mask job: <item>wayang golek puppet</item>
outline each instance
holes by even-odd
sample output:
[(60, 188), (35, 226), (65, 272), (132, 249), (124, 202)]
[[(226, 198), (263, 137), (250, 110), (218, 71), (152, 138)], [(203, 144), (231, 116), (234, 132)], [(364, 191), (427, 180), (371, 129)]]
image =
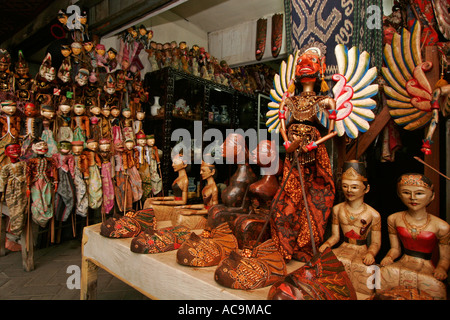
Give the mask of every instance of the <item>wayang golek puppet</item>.
[(83, 175), (87, 186), (88, 202), (89, 208), (94, 209), (100, 208), (102, 204), (103, 195), (102, 190), (102, 182), (100, 170), (102, 164), (100, 157), (97, 152), (98, 150), (98, 141), (89, 138), (86, 142), (86, 146), (82, 152), (81, 156), (83, 161), (81, 162)]
[(73, 140), (72, 119), (71, 115), (72, 107), (67, 100), (58, 106), (58, 112), (56, 118), (56, 140), (59, 142), (64, 141), (68, 141), (72, 142)]
[(9, 163), (2, 166), (0, 173), (0, 200), (4, 200), (9, 210), (9, 232), (16, 236), (20, 236), (26, 223), (26, 215), (27, 199), (26, 192), (27, 188), (26, 179), (26, 169), (27, 165), (25, 161), (20, 161), (21, 147), (19, 143), (14, 142), (5, 146), (5, 154), (10, 159)]
[(75, 140), (71, 142), (72, 149), (72, 153), (74, 157), (75, 166), (74, 167), (74, 182), (75, 186), (76, 198), (75, 214), (84, 218), (87, 217), (89, 205), (88, 200), (87, 188), (85, 176), (83, 171), (83, 167), (85, 167), (85, 157), (86, 156), (82, 155), (84, 148), (84, 141)]
[(113, 141), (114, 151), (114, 160), (115, 182), (114, 187), (115, 199), (118, 210), (124, 214), (128, 211), (133, 209), (133, 195), (131, 187), (129, 178), (124, 165), (124, 155), (125, 149), (124, 142), (118, 139)]
[(152, 134), (146, 136), (146, 143), (147, 147), (145, 149), (145, 159), (149, 165), (151, 185), (151, 191), (153, 196), (159, 196), (160, 192), (163, 192), (162, 179), (162, 174), (160, 164), (160, 159), (159, 150), (155, 144), (155, 136)]
[(0, 165), (3, 165), (9, 162), (9, 158), (5, 154), (5, 146), (13, 142), (18, 139), (20, 131), (20, 117), (16, 113), (17, 108), (15, 102), (11, 100), (8, 100), (1, 102), (1, 106), (0, 125), (1, 129), (0, 146)]
[(75, 204), (75, 196), (76, 196), (74, 180), (75, 176), (75, 159), (73, 154), (71, 154), (72, 146), (70, 141), (59, 141), (58, 146), (59, 152), (52, 155), (58, 170), (58, 177), (59, 181), (55, 196), (55, 217), (57, 221), (66, 221), (70, 215)]
[(102, 138), (99, 142), (99, 155), (101, 159), (102, 164), (101, 165), (102, 189), (103, 196), (102, 209), (102, 217), (104, 217), (111, 212), (114, 207), (114, 184), (113, 180), (115, 171), (113, 166), (112, 159), (111, 144), (111, 140), (107, 138)]
[(55, 122), (55, 111), (53, 106), (49, 105), (41, 105), (41, 109), (42, 123), (43, 130), (40, 138), (47, 143), (48, 151), (46, 155), (48, 157), (52, 157), (52, 155), (58, 153), (58, 148), (57, 143), (54, 136), (55, 128), (54, 124)]
[(40, 138), (42, 134), (43, 129), (42, 122), (42, 118), (38, 117), (39, 113), (37, 108), (35, 104), (31, 102), (27, 102), (24, 107), (24, 114), (25, 116), (22, 120), (20, 131), (20, 138), (22, 142), (21, 147), (22, 150), (21, 155), (21, 160), (27, 160), (33, 155), (32, 150), (32, 143)]
[(49, 220), (53, 218), (54, 212), (54, 199), (58, 184), (58, 172), (57, 167), (53, 159), (45, 156), (48, 151), (47, 143), (44, 141), (38, 141), (32, 144), (32, 148), (36, 156), (28, 160), (27, 165), (26, 177), (27, 181), (27, 196), (31, 196), (31, 213), (33, 221), (42, 227), (46, 226)]
[[(376, 67), (356, 70), (356, 65), (369, 63), (370, 57), (366, 51), (358, 54), (356, 47), (349, 49), (342, 45), (336, 45), (335, 52), (339, 72), (332, 76), (336, 83), (332, 89), (335, 97), (340, 97), (336, 100), (322, 93), (328, 92), (328, 86), (324, 80), (326, 47), (317, 41), (306, 46), (288, 58), (288, 62), (280, 67), (280, 76), (274, 78), (274, 89), (270, 92), (273, 102), (269, 103), (268, 120), (266, 124), (270, 131), (275, 130), (281, 133), (287, 154), (284, 164), (282, 186), (275, 197), (277, 202), (271, 223), (271, 235), (285, 259), (307, 260), (313, 256), (312, 242), (319, 244), (323, 242), (324, 229), (334, 201), (335, 188), (329, 159), (324, 142), (336, 136), (346, 135), (350, 138), (356, 138), (359, 132), (365, 132), (369, 127), (369, 123), (375, 116), (371, 110), (377, 105), (371, 97), (378, 92), (378, 85), (371, 84), (377, 76)], [(315, 238), (310, 238), (306, 211), (310, 212)], [(321, 125), (328, 128), (328, 134), (322, 137), (318, 129)], [(321, 78), (320, 94), (315, 92), (315, 83)], [(355, 114), (365, 113), (364, 119)], [(352, 87), (359, 80), (362, 85)], [(296, 95), (296, 88), (300, 91)]]
[(148, 148), (146, 142), (146, 134), (142, 131), (136, 132), (136, 139), (137, 145), (135, 146), (134, 155), (135, 163), (141, 178), (142, 184), (142, 189), (143, 193), (141, 198), (141, 202), (145, 203), (146, 199), (152, 195), (152, 190), (150, 168), (150, 164), (146, 157), (147, 150)]
[(85, 142), (90, 135), (90, 125), (89, 118), (86, 114), (86, 108), (84, 104), (80, 103), (76, 103), (73, 108), (74, 115), (71, 120), (71, 128), (73, 132), (73, 140), (81, 141)]
[(141, 200), (143, 192), (142, 187), (142, 181), (138, 169), (139, 164), (135, 161), (134, 152), (135, 144), (134, 139), (127, 139), (125, 142), (125, 149), (123, 155), (123, 165), (125, 172), (129, 179), (132, 192), (133, 196), (133, 204)]

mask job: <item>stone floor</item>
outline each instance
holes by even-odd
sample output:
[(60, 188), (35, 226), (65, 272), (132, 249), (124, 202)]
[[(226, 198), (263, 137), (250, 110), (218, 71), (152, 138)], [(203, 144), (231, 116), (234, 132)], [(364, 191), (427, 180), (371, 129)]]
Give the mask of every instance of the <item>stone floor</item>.
[[(7, 254), (0, 258), (0, 300), (80, 300), (80, 290), (76, 288), (72, 289), (68, 288), (67, 282), (73, 286), (77, 281), (70, 281), (74, 279), (75, 271), (67, 272), (70, 265), (74, 269), (81, 268), (81, 241), (77, 239), (65, 241), (60, 244), (54, 244), (42, 249), (35, 250), (34, 254), (35, 268), (32, 272), (27, 272), (23, 270), (21, 252), (12, 252), (7, 250)], [(97, 300), (148, 300), (148, 298), (123, 282), (114, 277), (99, 267), (98, 273), (97, 294)]]

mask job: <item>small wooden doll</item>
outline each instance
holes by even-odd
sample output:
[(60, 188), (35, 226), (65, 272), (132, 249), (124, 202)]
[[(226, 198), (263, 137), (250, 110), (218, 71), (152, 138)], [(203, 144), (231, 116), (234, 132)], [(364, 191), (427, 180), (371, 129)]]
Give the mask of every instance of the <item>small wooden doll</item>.
[(58, 109), (58, 113), (56, 119), (56, 138), (57, 142), (64, 141), (73, 141), (73, 131), (71, 127), (72, 123), (71, 111), (72, 109), (71, 105), (64, 101), (63, 103), (59, 105)]
[(95, 48), (95, 53), (96, 51), (95, 57), (97, 66), (96, 71), (99, 75), (100, 84), (101, 83), (105, 82), (107, 71), (107, 59), (105, 55), (106, 54), (105, 47), (103, 44), (97, 44)]
[(135, 147), (134, 155), (135, 163), (138, 169), (141, 178), (142, 184), (142, 188), (143, 192), (141, 200), (144, 203), (146, 199), (152, 195), (151, 177), (150, 170), (150, 165), (146, 157), (148, 147), (146, 141), (146, 136), (143, 131), (139, 131), (136, 135), (137, 144)]
[(101, 166), (102, 188), (103, 197), (102, 206), (102, 214), (104, 215), (109, 214), (114, 207), (114, 184), (113, 180), (114, 174), (114, 169), (112, 160), (111, 143), (110, 139), (102, 138), (99, 142), (99, 155), (101, 159)]
[(135, 138), (133, 127), (133, 119), (130, 108), (124, 108), (122, 111), (122, 130), (123, 138), (125, 141), (130, 140), (134, 140)]
[(55, 196), (55, 217), (57, 221), (66, 221), (73, 209), (75, 204), (75, 196), (76, 196), (74, 180), (75, 176), (75, 159), (71, 152), (72, 149), (70, 141), (61, 141), (58, 145), (59, 153), (53, 154), (53, 158), (58, 171), (58, 175), (59, 181)]
[(142, 181), (138, 169), (139, 163), (135, 161), (134, 152), (135, 143), (133, 139), (129, 139), (125, 141), (125, 149), (123, 155), (123, 165), (124, 169), (129, 178), (131, 188), (133, 196), (133, 203), (141, 200), (143, 192), (142, 187)]
[(10, 160), (10, 162), (2, 167), (0, 173), (0, 199), (4, 196), (9, 212), (9, 216), (10, 220), (9, 225), (9, 232), (17, 236), (21, 234), (26, 222), (26, 207), (27, 203), (26, 192), (27, 188), (26, 181), (26, 162), (19, 160), (21, 152), (20, 144), (15, 142), (6, 146), (5, 151)]
[(118, 93), (116, 89), (116, 80), (113, 74), (108, 74), (106, 78), (106, 82), (103, 86), (103, 92), (101, 98), (101, 105), (107, 105), (111, 107), (115, 105), (119, 105), (120, 99), (120, 95), (124, 94), (123, 93), (123, 92)]
[(101, 129), (99, 125), (101, 114), (101, 108), (96, 105), (92, 105), (90, 108), (90, 115), (91, 113), (90, 122), (90, 134), (89, 138), (99, 142), (99, 141), (101, 137)]
[(106, 138), (111, 140), (112, 136), (111, 127), (111, 110), (109, 105), (104, 105), (101, 109), (101, 114), (99, 124), (101, 135), (102, 138)]
[[(30, 102), (32, 97), (31, 89), (34, 82), (31, 75), (29, 70), (29, 66), (21, 50), (18, 50), (18, 60), (15, 65), (14, 81), (15, 95), (16, 96), (18, 105), (21, 103), (25, 104), (26, 102)], [(20, 107), (24, 108), (22, 104), (19, 108), (19, 110), (23, 111)]]
[(53, 134), (54, 130), (55, 115), (55, 111), (53, 106), (46, 105), (42, 105), (41, 108), (43, 131), (41, 135), (41, 139), (47, 143), (48, 151), (46, 155), (48, 157), (52, 157), (52, 155), (58, 153), (58, 146)]
[(131, 84), (131, 89), (129, 95), (130, 106), (129, 106), (132, 112), (132, 116), (135, 117), (137, 111), (143, 109), (143, 104), (147, 103), (149, 99), (148, 96), (148, 92), (145, 91), (143, 87), (143, 83), (139, 75), (135, 76)]
[(73, 132), (74, 138), (72, 139), (85, 142), (88, 136), (90, 136), (90, 132), (89, 117), (84, 114), (86, 110), (85, 105), (80, 103), (76, 103), (73, 108), (74, 116), (72, 117), (71, 126)]
[(81, 154), (85, 157), (85, 161), (81, 163), (84, 165), (82, 169), (86, 183), (88, 186), (87, 190), (88, 196), (88, 204), (91, 209), (95, 209), (99, 208), (102, 204), (103, 195), (102, 190), (102, 181), (100, 171), (102, 164), (100, 156), (97, 154), (98, 148), (98, 141), (89, 138), (86, 142), (86, 147)]
[(53, 105), (54, 90), (57, 89), (56, 74), (55, 68), (52, 65), (52, 58), (49, 52), (44, 59), (40, 67), (39, 72), (36, 76), (36, 80), (35, 85), (33, 89), (35, 93), (35, 103), (39, 108), (41, 104)]
[(145, 112), (140, 110), (139, 109), (136, 113), (136, 117), (134, 121), (133, 122), (133, 131), (136, 136), (139, 132), (143, 131), (143, 122), (145, 119)]
[(95, 70), (97, 66), (96, 55), (95, 57), (96, 53), (93, 47), (93, 42), (90, 40), (86, 40), (83, 44), (84, 53), (88, 59), (90, 67), (88, 67), (88, 69), (93, 70)]
[(5, 155), (5, 146), (14, 141), (18, 138), (20, 130), (20, 116), (16, 115), (16, 111), (17, 107), (15, 101), (8, 100), (1, 102), (1, 109), (2, 113), (0, 117), (1, 134), (0, 141), (0, 167), (5, 164), (9, 162), (9, 158)]
[(73, 87), (74, 99), (79, 103), (87, 104), (86, 103), (86, 91), (88, 90), (88, 86), (89, 76), (90, 75), (89, 70), (85, 69), (86, 68), (81, 68), (75, 75), (75, 77)]
[(111, 130), (112, 140), (114, 144), (114, 146), (117, 141), (123, 141), (122, 126), (121, 128), (120, 114), (121, 112), (119, 107), (117, 106), (112, 106), (111, 109), (111, 117), (110, 121), (111, 125)]
[(11, 56), (8, 51), (4, 49), (0, 49), (0, 101), (8, 99), (8, 95), (13, 94), (13, 76), (10, 71), (11, 61)]
[(151, 181), (152, 192), (153, 196), (157, 195), (161, 192), (162, 188), (162, 177), (161, 175), (159, 151), (155, 144), (155, 138), (153, 134), (146, 136), (146, 142), (147, 146), (146, 153), (145, 157), (149, 166)]
[(44, 141), (36, 141), (32, 146), (34, 152), (37, 156), (28, 160), (26, 173), (27, 185), (27, 196), (31, 194), (31, 215), (34, 222), (42, 227), (46, 226), (49, 220), (53, 217), (54, 211), (52, 203), (54, 197), (54, 193), (57, 189), (58, 185), (58, 173), (56, 164), (52, 158), (45, 157), (45, 155), (48, 151), (47, 143)]
[(57, 86), (59, 90), (58, 93), (60, 97), (67, 97), (68, 93), (69, 92), (73, 92), (73, 81), (72, 68), (71, 63), (69, 59), (64, 59), (58, 71), (57, 78)]
[(114, 189), (115, 197), (116, 204), (119, 211), (124, 213), (129, 210), (133, 209), (133, 196), (132, 192), (129, 178), (124, 167), (124, 142), (121, 140), (114, 140), (114, 159), (115, 181)]
[(21, 160), (27, 160), (32, 157), (33, 153), (31, 147), (33, 142), (41, 137), (43, 129), (42, 126), (42, 121), (41, 117), (38, 117), (39, 113), (34, 103), (29, 102), (25, 104), (24, 111), (25, 118), (22, 119), (21, 130), (20, 138), (22, 142), (22, 147)]
[(116, 56), (117, 56), (117, 50), (116, 50), (112, 47), (108, 49), (107, 54), (107, 69), (108, 73), (114, 73), (118, 68), (119, 67), (118, 64)]

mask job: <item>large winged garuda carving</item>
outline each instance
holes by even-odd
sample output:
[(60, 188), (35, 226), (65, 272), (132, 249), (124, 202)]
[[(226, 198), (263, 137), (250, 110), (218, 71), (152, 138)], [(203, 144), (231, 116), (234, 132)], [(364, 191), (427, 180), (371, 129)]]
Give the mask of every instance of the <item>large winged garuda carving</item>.
[[(375, 118), (373, 111), (377, 103), (371, 98), (378, 93), (378, 84), (371, 84), (377, 76), (377, 67), (369, 68), (370, 60), (370, 55), (365, 51), (361, 53), (355, 46), (348, 50), (345, 45), (340, 44), (335, 47), (335, 52), (338, 68), (338, 72), (331, 77), (336, 82), (332, 89), (336, 105), (337, 114), (334, 129), (339, 136), (347, 135), (348, 137), (353, 139), (358, 137), (359, 132), (366, 132), (369, 128), (369, 122)], [(271, 91), (270, 97), (272, 101), (268, 104), (269, 110), (266, 114), (267, 119), (266, 123), (269, 133), (273, 131), (278, 132), (280, 128), (279, 107), (285, 97), (294, 94), (295, 67), (299, 52), (298, 49), (294, 55), (290, 55), (287, 60), (282, 62), (279, 73), (274, 76), (274, 87)], [(326, 110), (319, 110), (316, 115), (324, 127), (329, 128), (330, 122), (329, 115)]]
[(394, 33), (393, 39), (391, 45), (387, 44), (384, 46), (383, 55), (386, 66), (382, 68), (382, 74), (386, 82), (384, 89), (387, 99), (390, 114), (397, 124), (407, 130), (415, 130), (423, 127), (429, 125), (428, 131), (423, 141), (422, 150), (426, 155), (431, 153), (432, 136), (437, 125), (439, 113), (439, 106), (437, 96), (437, 91), (433, 92), (432, 88), (427, 78), (426, 73), (431, 70), (433, 64), (429, 61), (424, 61), (422, 57), (420, 40), (421, 36), (421, 24), (416, 20), (410, 31), (404, 28), (401, 33)]

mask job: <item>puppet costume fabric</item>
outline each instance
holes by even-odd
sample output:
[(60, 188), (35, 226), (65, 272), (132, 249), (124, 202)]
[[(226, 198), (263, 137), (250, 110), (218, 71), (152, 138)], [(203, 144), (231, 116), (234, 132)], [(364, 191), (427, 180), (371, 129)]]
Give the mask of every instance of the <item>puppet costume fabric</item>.
[(146, 160), (145, 155), (145, 149), (141, 146), (137, 146), (135, 150), (135, 162), (138, 167), (138, 171), (142, 182), (142, 202), (143, 202), (152, 195), (152, 190), (150, 168), (149, 164)]
[(86, 184), (84, 180), (84, 176), (80, 164), (81, 156), (75, 156), (75, 165), (74, 178), (74, 182), (76, 189), (76, 214), (82, 217), (86, 217), (87, 216), (89, 204), (88, 199), (87, 188)]
[(66, 221), (73, 209), (75, 202), (75, 195), (76, 195), (74, 182), (75, 172), (75, 161), (73, 155), (61, 155), (60, 153), (52, 155), (58, 169), (58, 175), (59, 181), (57, 190), (55, 196), (56, 209), (55, 213), (55, 217), (57, 221)]
[(100, 173), (101, 161), (100, 157), (93, 151), (85, 150), (83, 153), (85, 159), (82, 163), (82, 169), (84, 176), (88, 178), (88, 184), (87, 188), (88, 198), (88, 204), (90, 208), (95, 209), (99, 208), (102, 204), (103, 197), (102, 186), (102, 178)]
[(27, 179), (27, 185), (30, 186), (31, 198), (31, 212), (33, 221), (42, 227), (45, 227), (48, 221), (52, 218), (54, 213), (53, 202), (53, 184), (51, 180), (58, 181), (58, 174), (52, 158), (41, 157), (31, 158), (28, 162), (26, 175)]
[(25, 222), (25, 212), (27, 204), (26, 189), (26, 162), (9, 163), (3, 166), (0, 172), (0, 192), (3, 193), (10, 213), (10, 230), (9, 232), (15, 235), (21, 235)]
[(149, 163), (150, 176), (151, 182), (151, 187), (153, 195), (157, 195), (162, 189), (162, 179), (159, 174), (158, 171), (158, 166), (159, 160), (158, 149), (155, 147), (150, 147), (147, 152), (146, 156), (147, 160), (147, 163)]
[[(288, 179), (283, 190), (281, 187), (273, 199), (280, 199), (272, 204), (274, 212), (271, 218), (271, 232), (272, 238), (278, 247), (283, 256), (287, 260), (294, 259), (302, 261), (308, 261), (312, 256), (312, 247), (307, 218), (299, 177), (299, 173), (297, 169), (296, 164), (293, 160), (286, 157), (283, 174), (283, 180)], [(334, 199), (335, 191), (330, 161), (324, 144), (318, 146), (316, 153), (313, 158), (308, 153), (306, 156), (300, 155), (299, 158), (312, 225), (314, 237), (316, 244), (322, 243), (327, 221), (330, 214)], [(321, 136), (314, 127), (315, 135)], [(293, 164), (294, 167), (288, 177), (288, 174)]]
[(104, 213), (109, 214), (112, 209), (113, 209), (114, 205), (114, 187), (112, 175), (112, 162), (103, 162), (101, 166), (102, 185), (103, 201), (103, 205), (102, 209)]
[(344, 267), (329, 247), (324, 252), (315, 256), (306, 264), (298, 269), (287, 275), (284, 279), (273, 284), (268, 293), (268, 300), (357, 300), (356, 292), (346, 272)]

